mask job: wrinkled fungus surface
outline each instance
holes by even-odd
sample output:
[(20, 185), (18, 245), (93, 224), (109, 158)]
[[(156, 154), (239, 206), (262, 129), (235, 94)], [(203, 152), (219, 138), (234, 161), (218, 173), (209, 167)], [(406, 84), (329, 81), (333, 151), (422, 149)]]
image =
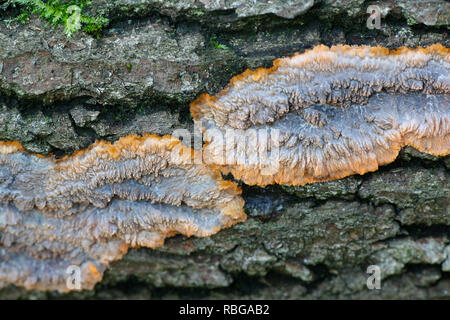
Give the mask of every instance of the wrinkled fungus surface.
[(61, 159), (27, 153), (18, 142), (0, 142), (0, 287), (12, 284), (31, 289), (68, 291), (74, 288), (67, 285), (71, 266), (79, 268), (82, 289), (91, 289), (100, 280), (109, 263), (120, 258), (129, 248), (143, 246), (153, 248), (161, 246), (165, 238), (179, 233), (188, 236), (208, 236), (245, 219), (241, 192), (235, 183), (222, 180), (221, 173), (229, 173), (251, 185), (265, 185), (275, 183), (294, 185), (337, 179), (353, 174), (364, 174), (394, 160), (402, 147), (408, 145), (433, 155), (448, 155), (450, 148), (450, 50), (438, 44), (427, 48), (389, 50), (378, 47), (321, 46), (289, 58), (275, 60), (273, 68), (247, 71), (231, 80), (230, 84), (214, 97), (204, 94), (190, 105), (194, 121), (203, 129), (205, 144), (201, 153), (185, 147), (174, 137), (149, 135), (124, 137), (114, 143), (97, 142), (87, 149)]
[(13, 142), (0, 142), (0, 287), (11, 283), (31, 289), (69, 291), (66, 282), (69, 276), (66, 272), (69, 266), (77, 266), (81, 272), (81, 285), (83, 289), (91, 289), (102, 277), (104, 271), (110, 262), (119, 259), (129, 248), (142, 246), (154, 248), (162, 245), (166, 237), (179, 233), (188, 236), (208, 236), (245, 219), (240, 191), (234, 183), (222, 180), (220, 173), (203, 165), (193, 163), (194, 151), (182, 145), (179, 140), (168, 136), (161, 138), (154, 135), (126, 136), (115, 143), (97, 142), (89, 148), (66, 158), (57, 160), (28, 153), (23, 150), (20, 144)]
[(423, 152), (435, 155), (448, 155), (450, 148), (450, 50), (437, 44), (426, 48), (390, 50), (382, 47), (319, 46), (300, 54), (287, 58), (275, 60), (272, 68), (266, 69), (249, 70), (233, 78), (228, 86), (214, 97), (205, 93), (190, 105), (195, 122), (200, 125), (205, 133), (204, 157), (206, 161), (250, 185), (265, 185), (274, 183), (294, 185), (337, 179), (353, 174), (364, 174), (394, 160), (403, 146), (409, 145)]

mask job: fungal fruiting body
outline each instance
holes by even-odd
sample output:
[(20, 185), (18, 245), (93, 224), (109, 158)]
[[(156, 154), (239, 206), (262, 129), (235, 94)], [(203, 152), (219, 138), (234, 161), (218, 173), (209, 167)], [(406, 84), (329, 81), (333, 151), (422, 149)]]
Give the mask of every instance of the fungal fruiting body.
[(337, 179), (353, 174), (364, 174), (394, 160), (402, 147), (409, 145), (423, 152), (435, 155), (448, 155), (450, 148), (450, 50), (438, 44), (425, 48), (389, 50), (381, 47), (319, 46), (288, 58), (275, 60), (273, 67), (268, 69), (249, 70), (233, 78), (225, 89), (213, 97), (205, 93), (191, 104), (191, 110), (195, 123), (202, 128), (206, 142), (203, 152), (205, 162), (251, 185), (265, 185), (274, 183), (294, 185)]
[[(100, 280), (109, 263), (120, 258), (129, 248), (143, 246), (153, 248), (161, 246), (165, 238), (178, 233), (188, 236), (208, 236), (245, 219), (240, 191), (235, 183), (221, 179), (221, 173), (231, 173), (248, 184), (262, 186), (273, 183), (295, 185), (337, 179), (353, 174), (364, 174), (394, 160), (403, 146), (409, 145), (433, 155), (448, 155), (450, 148), (450, 50), (438, 44), (427, 48), (389, 50), (384, 48), (338, 46), (330, 48), (321, 46), (289, 58), (275, 60), (273, 68), (246, 72), (234, 78), (226, 88), (214, 97), (204, 94), (190, 105), (195, 123), (203, 129), (205, 143), (202, 154), (184, 146), (174, 137), (149, 135), (124, 137), (114, 143), (97, 142), (87, 149), (58, 160), (28, 153), (17, 142), (0, 142), (0, 288), (11, 283), (30, 289), (67, 291), (73, 289), (68, 283), (68, 272), (78, 267), (81, 287), (89, 290)], [(195, 159), (204, 159), (200, 165)]]
[(30, 289), (67, 291), (72, 288), (67, 286), (67, 271), (70, 266), (80, 267), (82, 289), (90, 289), (101, 279), (104, 271), (110, 262), (120, 258), (129, 248), (143, 246), (153, 248), (162, 246), (164, 238), (178, 233), (189, 236), (208, 236), (245, 219), (240, 191), (234, 183), (222, 180), (219, 171), (192, 162), (195, 151), (182, 145), (179, 140), (168, 136), (145, 135), (141, 137), (132, 135), (121, 139), (114, 143), (97, 142), (87, 149), (65, 158), (57, 160), (28, 153), (16, 142), (0, 142), (0, 287), (11, 283)]

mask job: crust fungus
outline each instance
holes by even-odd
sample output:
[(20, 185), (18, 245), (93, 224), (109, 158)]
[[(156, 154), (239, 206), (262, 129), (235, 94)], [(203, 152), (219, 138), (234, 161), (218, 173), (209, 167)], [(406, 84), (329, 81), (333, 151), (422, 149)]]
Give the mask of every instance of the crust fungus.
[(411, 146), (421, 151), (435, 155), (448, 155), (450, 148), (450, 106), (449, 102), (450, 84), (450, 50), (439, 44), (425, 48), (389, 50), (381, 47), (319, 46), (288, 58), (275, 60), (272, 68), (245, 72), (233, 78), (228, 86), (214, 97), (205, 93), (191, 104), (191, 112), (197, 125), (201, 126), (206, 141), (203, 152), (205, 162), (218, 167), (223, 173), (230, 173), (247, 184), (264, 186), (273, 183), (296, 185), (337, 179), (354, 174), (364, 174), (394, 160), (403, 146)]
[(131, 247), (143, 246), (153, 248), (161, 246), (165, 238), (179, 233), (188, 236), (208, 236), (245, 219), (240, 191), (234, 183), (222, 180), (220, 172), (202, 165), (192, 163), (195, 151), (184, 146), (175, 137), (147, 135), (142, 137), (132, 135), (121, 139), (115, 143), (97, 142), (88, 148), (60, 160), (31, 154), (24, 151), (18, 142), (0, 142), (0, 287), (11, 283), (30, 289), (67, 291), (74, 288), (67, 284), (69, 273), (78, 268), (82, 289), (91, 289), (98, 282), (109, 263), (120, 258)]

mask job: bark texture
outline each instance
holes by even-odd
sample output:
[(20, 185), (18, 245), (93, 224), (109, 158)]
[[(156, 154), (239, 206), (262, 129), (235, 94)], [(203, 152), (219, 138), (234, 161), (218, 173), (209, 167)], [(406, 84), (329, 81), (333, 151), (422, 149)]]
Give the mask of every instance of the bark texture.
[[(390, 48), (425, 46), (438, 43), (448, 47), (449, 3), (445, 1), (371, 1), (355, 0), (273, 1), (254, 6), (248, 1), (180, 1), (134, 0), (108, 1), (98, 0), (88, 9), (111, 19), (98, 39), (80, 32), (68, 39), (61, 28), (50, 28), (36, 17), (24, 24), (7, 21), (18, 13), (13, 9), (0, 12), (0, 140), (20, 141), (29, 152), (61, 156), (86, 147), (97, 139), (112, 141), (131, 133), (171, 134), (175, 128), (193, 129), (188, 104), (202, 92), (217, 94), (231, 78), (249, 68), (270, 67), (273, 60), (322, 44), (379, 45)], [(12, 286), (0, 290), (1, 298), (246, 298), (300, 299), (305, 298), (450, 298), (450, 247), (449, 174), (450, 158), (425, 155), (407, 146), (397, 160), (373, 173), (299, 187), (272, 185), (262, 188), (242, 185), (248, 220), (208, 238), (173, 237), (160, 249), (133, 249), (106, 271), (103, 280), (94, 290), (68, 293), (32, 291)], [(382, 290), (367, 290), (367, 266), (375, 264), (382, 268)], [(382, 9), (381, 30), (368, 30), (366, 9), (369, 4), (377, 4)]]

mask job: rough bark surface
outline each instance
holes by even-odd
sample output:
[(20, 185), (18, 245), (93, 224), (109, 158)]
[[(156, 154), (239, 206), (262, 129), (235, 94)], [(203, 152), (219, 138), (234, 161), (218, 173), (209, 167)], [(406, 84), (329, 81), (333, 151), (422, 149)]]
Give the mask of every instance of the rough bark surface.
[[(112, 1), (94, 0), (90, 10), (105, 15), (111, 21), (98, 39), (80, 32), (68, 39), (61, 28), (53, 29), (35, 17), (25, 24), (7, 21), (18, 13), (14, 10), (0, 11), (0, 140), (20, 141), (27, 150), (37, 153), (63, 155), (88, 146), (96, 139), (114, 140), (131, 133), (171, 134), (174, 129), (193, 127), (188, 104), (204, 91), (212, 95), (223, 89), (231, 77), (249, 68), (269, 67), (274, 59), (300, 52), (319, 44), (362, 44), (392, 48), (424, 46), (436, 43), (449, 47), (448, 29), (450, 9), (447, 1), (365, 1), (361, 0), (273, 1), (254, 7), (248, 1), (230, 1), (225, 5), (215, 1), (136, 1), (132, 0)], [(262, 188), (242, 185), (249, 220), (208, 238), (197, 239), (178, 236), (168, 240), (161, 249), (133, 249), (104, 273), (104, 279), (94, 290), (61, 294), (54, 292), (29, 291), (13, 286), (0, 290), (0, 298), (275, 298), (282, 299), (323, 298), (450, 298), (450, 247), (449, 174), (450, 158), (429, 156), (405, 147), (396, 161), (374, 173), (300, 187), (273, 185)], [(368, 290), (366, 268), (374, 263), (382, 268), (382, 290)], [(382, 10), (381, 30), (368, 30), (366, 7), (376, 3)]]

